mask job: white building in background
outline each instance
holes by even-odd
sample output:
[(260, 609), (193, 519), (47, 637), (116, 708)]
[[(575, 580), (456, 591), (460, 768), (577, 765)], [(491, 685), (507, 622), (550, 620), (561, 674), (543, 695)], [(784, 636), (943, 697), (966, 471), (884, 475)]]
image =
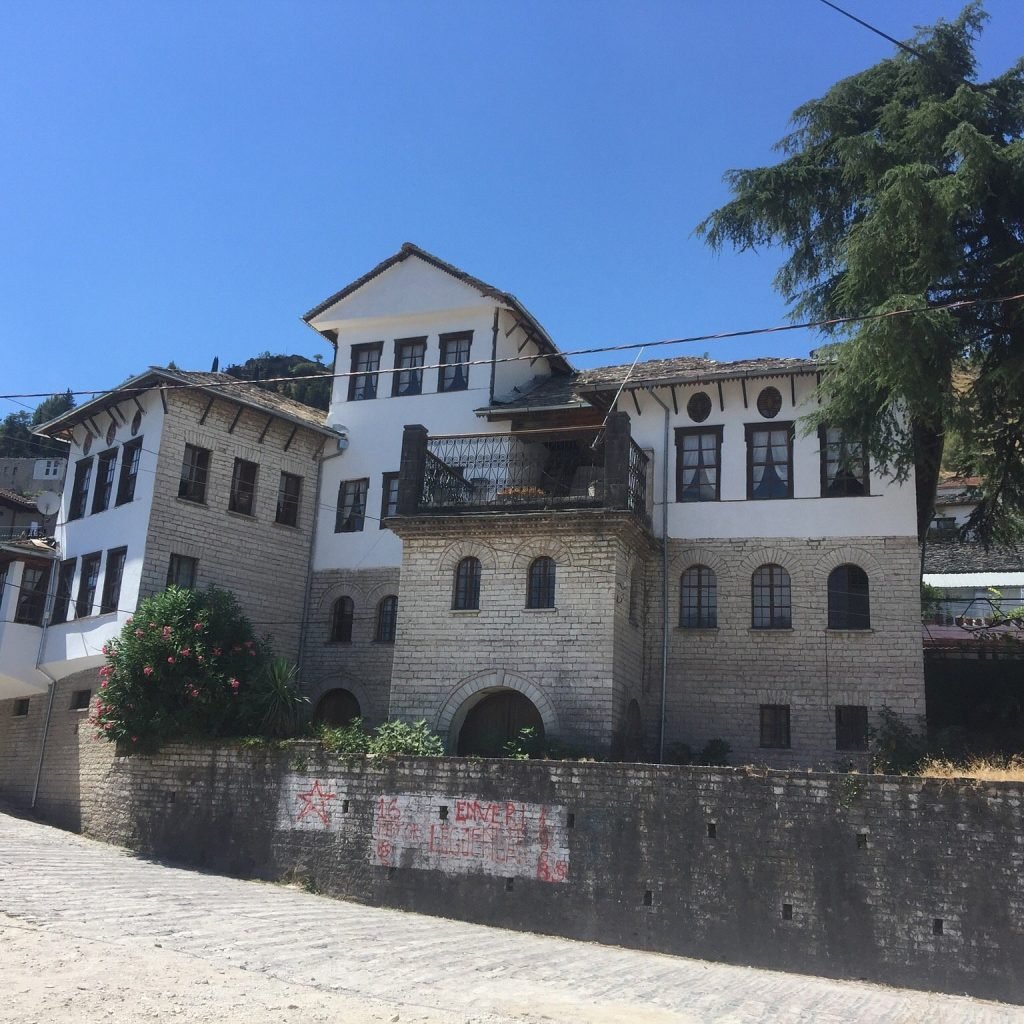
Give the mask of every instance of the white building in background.
[[(578, 747), (632, 757), (655, 757), (724, 740), (735, 760), (801, 766), (862, 760), (869, 728), (884, 704), (909, 718), (924, 713), (914, 485), (882, 479), (857, 441), (802, 427), (815, 405), (816, 364), (806, 359), (758, 359), (729, 364), (688, 356), (577, 372), (518, 299), (410, 244), (305, 314), (306, 321), (334, 346), (336, 378), (328, 416), (259, 390), (228, 388), (214, 375), (155, 370), (44, 428), (72, 443), (48, 602), (52, 606), (37, 665), (22, 666), (41, 691), (46, 676), (96, 670), (101, 647), (138, 600), (171, 581), (233, 589), (254, 620), (303, 623), (278, 646), (295, 655), (322, 718), (425, 718), (456, 751), (494, 753), (523, 725)], [(256, 504), (239, 513), (234, 491), (247, 472), (258, 485)], [(297, 494), (295, 524), (278, 519), (285, 481)], [(131, 500), (119, 500), (125, 471), (136, 476)], [(191, 491), (199, 474), (210, 485), (199, 502)], [(18, 675), (3, 653), (0, 672)], [(116, 578), (117, 601), (104, 597)]]

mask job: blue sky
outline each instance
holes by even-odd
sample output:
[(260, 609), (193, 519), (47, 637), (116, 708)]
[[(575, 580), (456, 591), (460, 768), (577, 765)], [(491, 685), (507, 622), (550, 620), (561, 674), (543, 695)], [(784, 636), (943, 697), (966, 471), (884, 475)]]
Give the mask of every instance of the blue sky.
[[(891, 45), (813, 0), (676, 0), (661, 2), (330, 2), (28, 3), (6, 0), (0, 41), (0, 393), (108, 387), (154, 362), (207, 370), (216, 354), (224, 365), (264, 350), (330, 354), (298, 316), (409, 240), (520, 297), (563, 348), (642, 341), (782, 323), (786, 310), (771, 286), (778, 253), (714, 255), (691, 231), (705, 215), (726, 200), (724, 170), (767, 163), (793, 109), (834, 82), (892, 53)], [(898, 38), (961, 9), (960, 0), (847, 0), (843, 6)], [(1024, 22), (1019, 0), (987, 0), (991, 21), (978, 46), (982, 77), (1001, 72), (1021, 54)], [(757, 354), (803, 354), (818, 341), (807, 331), (686, 348), (725, 359)], [(627, 355), (579, 359), (579, 365), (630, 360)], [(0, 400), (0, 416), (19, 407)]]

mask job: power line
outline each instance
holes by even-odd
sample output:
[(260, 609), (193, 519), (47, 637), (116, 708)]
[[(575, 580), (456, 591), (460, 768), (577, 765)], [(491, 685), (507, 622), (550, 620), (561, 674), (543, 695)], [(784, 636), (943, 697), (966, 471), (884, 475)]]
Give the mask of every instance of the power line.
[[(895, 310), (742, 330), (726, 331), (651, 341), (595, 346), (548, 354), (524, 355), (424, 365), (419, 367), (381, 367), (373, 371), (355, 370), (283, 377), (263, 378), (258, 382), (240, 379), (170, 384), (162, 384), (156, 387), (121, 387), (113, 389), (94, 389), (68, 390), (61, 393), (76, 396), (99, 396), (118, 393), (127, 396), (152, 390), (172, 391), (181, 390), (214, 390), (271, 383), (287, 383), (300, 380), (339, 379), (445, 369), (455, 366), (486, 366), (524, 361), (535, 362), (541, 359), (630, 351), (639, 349), (717, 341), (802, 330), (828, 328), (924, 313), (932, 313), (983, 305), (994, 305), (1024, 300), (1024, 292), (1005, 296), (957, 300), (938, 304), (904, 308)], [(52, 392), (0, 394), (0, 399), (48, 398)]]

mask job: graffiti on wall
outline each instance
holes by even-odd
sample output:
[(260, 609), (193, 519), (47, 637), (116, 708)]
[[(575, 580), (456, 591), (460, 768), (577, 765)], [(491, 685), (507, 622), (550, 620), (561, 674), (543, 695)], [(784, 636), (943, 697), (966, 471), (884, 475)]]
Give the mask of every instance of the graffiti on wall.
[(338, 831), (347, 817), (347, 802), (335, 781), (309, 778), (297, 775), (287, 775), (283, 781), (280, 792), (278, 808), (278, 827), (282, 829), (293, 829), (313, 831)]
[(431, 794), (380, 796), (375, 803), (370, 861), (379, 866), (442, 870), (447, 873), (469, 873), (511, 877), (526, 877), (554, 883), (567, 881), (569, 860), (566, 814), (562, 807), (516, 802), (493, 802), (469, 796), (448, 797)]

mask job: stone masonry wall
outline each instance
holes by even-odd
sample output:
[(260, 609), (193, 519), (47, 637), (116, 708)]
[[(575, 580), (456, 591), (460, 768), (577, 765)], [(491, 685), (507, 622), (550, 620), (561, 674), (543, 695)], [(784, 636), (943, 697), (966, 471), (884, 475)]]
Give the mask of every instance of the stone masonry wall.
[[(462, 716), (475, 699), (496, 688), (513, 688), (525, 694), (540, 711), (547, 730), (566, 741), (596, 750), (609, 750), (619, 741), (616, 731), (624, 717), (626, 696), (640, 687), (641, 645), (636, 642), (636, 655), (620, 661), (616, 676), (615, 647), (623, 588), (628, 593), (627, 567), (649, 542), (627, 514), (597, 512), (574, 515), (527, 514), (394, 521), (403, 541), (402, 584), (391, 688), (391, 717), (426, 720), (454, 746)], [(530, 562), (544, 554), (556, 562), (555, 609), (526, 609), (527, 577)], [(478, 557), (482, 568), (480, 610), (452, 610), (454, 571), (462, 557)]]
[[(332, 689), (342, 688), (351, 692), (358, 700), (362, 717), (371, 726), (387, 720), (394, 644), (375, 642), (378, 606), (383, 597), (399, 594), (400, 571), (391, 567), (366, 570), (339, 570), (319, 571), (313, 574), (305, 641), (303, 682), (313, 703)], [(332, 605), (344, 596), (351, 598), (354, 606), (352, 639), (350, 643), (331, 642)], [(404, 612), (401, 599), (398, 610), (399, 623)]]
[[(232, 591), (260, 634), (271, 634), (275, 652), (295, 661), (298, 655), (313, 523), (318, 464), (316, 453), (323, 439), (316, 432), (300, 428), (285, 451), (293, 424), (274, 418), (260, 443), (268, 415), (246, 408), (230, 431), (238, 406), (226, 399), (216, 401), (200, 424), (209, 400), (205, 393), (173, 390), (167, 393), (169, 406), (159, 454), (140, 596), (145, 597), (165, 589), (171, 553), (198, 559), (198, 587), (213, 585)], [(205, 503), (190, 502), (177, 497), (185, 443), (212, 451)], [(247, 516), (227, 511), (235, 457), (258, 463), (255, 514)], [(274, 522), (281, 471), (303, 477), (298, 524), (294, 528)]]
[[(100, 683), (96, 669), (72, 674), (56, 683), (42, 766), (36, 809), (48, 820), (64, 828), (79, 830), (81, 822), (83, 749), (87, 751), (89, 762), (108, 767), (114, 753), (113, 745), (104, 741), (89, 742), (94, 732), (87, 724), (88, 710), (72, 708), (72, 698), (76, 693), (87, 689), (93, 697)], [(19, 807), (30, 807), (50, 695), (44, 693), (28, 699), (27, 714), (16, 713), (25, 710), (24, 702), (16, 700), (0, 701), (0, 797)]]
[[(699, 750), (710, 738), (724, 738), (732, 747), (731, 764), (758, 763), (779, 767), (848, 764), (852, 761), (863, 767), (864, 756), (836, 750), (835, 713), (836, 705), (867, 705), (870, 725), (876, 726), (881, 705), (889, 706), (915, 729), (925, 712), (919, 589), (919, 549), (912, 539), (864, 537), (841, 540), (791, 540), (773, 539), (670, 541), (669, 598), (670, 636), (666, 736), (667, 745), (680, 740)], [(858, 564), (869, 575), (870, 630), (828, 630), (827, 581), (832, 569), (844, 563)], [(791, 574), (792, 630), (751, 629), (751, 575), (764, 563), (780, 564)], [(717, 574), (717, 630), (679, 628), (680, 576), (693, 564), (707, 564)], [(791, 710), (791, 748), (771, 751), (758, 747), (761, 704), (787, 704)], [(661, 588), (650, 587), (648, 640), (660, 658)]]
[(565, 762), (519, 762), (458, 759), (332, 759), (308, 744), (279, 752), (174, 746), (153, 757), (120, 758), (93, 776), (83, 813), (86, 833), (153, 855), (247, 877), (300, 879), (332, 895), (447, 917), (728, 962), (1024, 1001), (1024, 787), (1018, 784), (811, 773)]

